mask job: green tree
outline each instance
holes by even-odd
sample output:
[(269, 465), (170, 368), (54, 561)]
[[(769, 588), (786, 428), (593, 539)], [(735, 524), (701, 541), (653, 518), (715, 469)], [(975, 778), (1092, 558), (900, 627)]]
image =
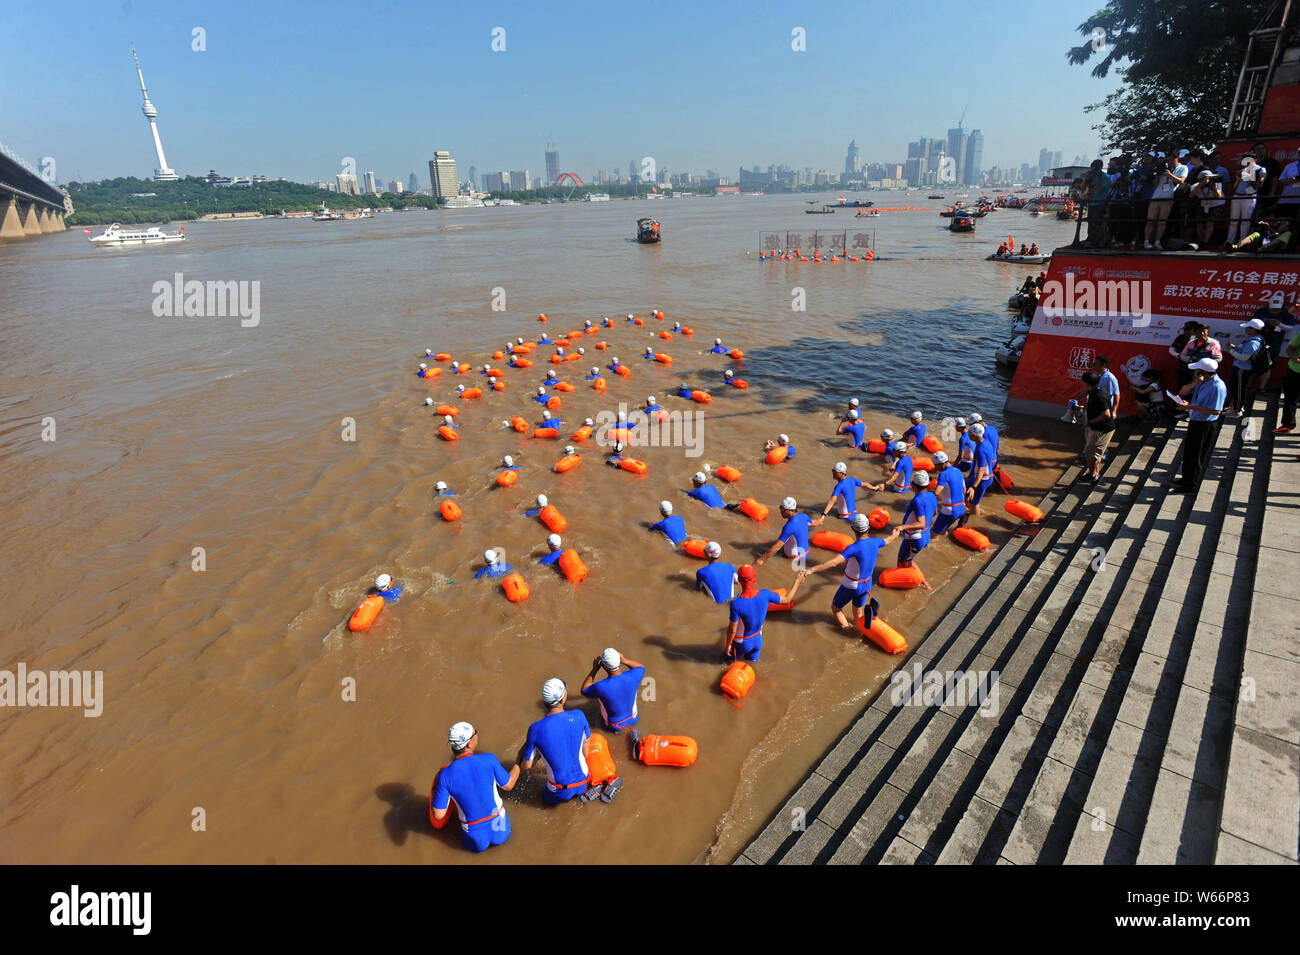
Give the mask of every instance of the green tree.
[(1085, 41), (1066, 52), (1068, 62), (1077, 66), (1093, 62), (1092, 75), (1104, 79), (1113, 68), (1124, 78), (1125, 86), (1088, 109), (1104, 111), (1104, 121), (1094, 126), (1109, 151), (1156, 146), (1161, 148), (1216, 144), (1223, 135), (1250, 33), (1274, 5), (1274, 0), (1113, 0), (1077, 27)]

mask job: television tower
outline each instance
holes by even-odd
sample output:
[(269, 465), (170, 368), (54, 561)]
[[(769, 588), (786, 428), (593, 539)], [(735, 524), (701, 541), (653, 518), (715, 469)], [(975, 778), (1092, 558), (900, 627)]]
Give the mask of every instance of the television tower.
[(149, 100), (138, 56), (132, 43), (132, 51), (139, 77), (144, 100), (142, 110), (150, 125), (156, 150), (159, 167), (155, 170), (154, 181), (175, 181), (180, 178), (175, 171), (167, 166), (160, 137), (156, 125), (157, 109)]

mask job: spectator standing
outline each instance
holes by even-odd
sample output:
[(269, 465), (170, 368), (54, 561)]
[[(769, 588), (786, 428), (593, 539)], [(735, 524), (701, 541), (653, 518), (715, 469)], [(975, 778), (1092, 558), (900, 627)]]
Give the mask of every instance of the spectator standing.
[(1101, 248), (1107, 244), (1106, 208), (1112, 185), (1110, 178), (1103, 169), (1103, 164), (1100, 158), (1092, 161), (1089, 170), (1083, 178), (1082, 190), (1088, 202), (1087, 215), (1088, 229), (1086, 243), (1089, 248)]
[(1088, 469), (1085, 479), (1094, 484), (1098, 479), (1105, 452), (1115, 427), (1111, 398), (1101, 386), (1101, 377), (1096, 371), (1090, 371), (1081, 376), (1088, 389), (1085, 404), (1086, 437), (1083, 452), (1084, 462)]
[(1296, 409), (1300, 396), (1300, 331), (1290, 338), (1287, 349), (1288, 361), (1287, 370), (1283, 385), (1283, 407), (1281, 424), (1274, 433), (1289, 433), (1296, 428)]
[(1266, 174), (1264, 169), (1259, 166), (1254, 156), (1248, 153), (1241, 160), (1241, 169), (1237, 177), (1230, 207), (1227, 240), (1228, 245), (1234, 244), (1246, 237), (1249, 232), (1256, 204), (1259, 187)]
[(1191, 195), (1193, 202), (1192, 217), (1195, 224), (1195, 241), (1203, 248), (1209, 245), (1212, 238), (1215, 222), (1222, 213), (1225, 202), (1220, 184), (1213, 179), (1213, 174), (1210, 170), (1202, 168), (1198, 173), (1196, 183), (1192, 188)]
[(1190, 400), (1180, 397), (1178, 405), (1188, 412), (1188, 429), (1183, 448), (1182, 478), (1169, 484), (1169, 493), (1182, 493), (1195, 492), (1199, 487), (1217, 432), (1221, 415), (1227, 396), (1227, 386), (1217, 375), (1219, 363), (1211, 358), (1202, 358), (1190, 366), (1194, 376), (1193, 382), (1183, 388), (1182, 392), (1190, 392)]
[(1159, 152), (1157, 159), (1163, 161), (1163, 167), (1158, 167), (1156, 182), (1148, 207), (1145, 248), (1159, 250), (1163, 248), (1161, 242), (1167, 228), (1173, 204), (1175, 192), (1185, 181), (1187, 174), (1187, 167), (1179, 161), (1176, 155), (1166, 156)]
[(1258, 371), (1256, 364), (1264, 365), (1265, 372), (1270, 365), (1263, 335), (1265, 323), (1256, 317), (1239, 326), (1247, 330), (1246, 337), (1238, 348), (1229, 347), (1229, 353), (1234, 360), (1230, 390), (1231, 396), (1230, 404), (1238, 413), (1245, 414), (1254, 400), (1254, 386)]

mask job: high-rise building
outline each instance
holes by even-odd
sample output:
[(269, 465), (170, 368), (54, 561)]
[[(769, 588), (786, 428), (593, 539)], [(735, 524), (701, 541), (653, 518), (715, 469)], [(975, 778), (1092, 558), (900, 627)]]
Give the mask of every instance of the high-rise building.
[(969, 185), (979, 185), (981, 180), (982, 155), (984, 138), (981, 130), (975, 129), (970, 135), (967, 142), (964, 165), (965, 177), (962, 182)]
[(149, 99), (138, 56), (132, 44), (132, 51), (135, 62), (143, 96), (142, 111), (149, 123), (156, 150), (158, 165), (154, 175), (155, 181), (177, 181), (179, 177), (174, 170), (167, 166), (159, 133), (156, 124), (157, 109)]
[(483, 190), (489, 192), (494, 192), (505, 191), (509, 189), (509, 174), (502, 172), (488, 172), (483, 174), (482, 182)]
[(849, 144), (847, 150), (844, 169), (844, 173), (854, 176), (860, 171), (860, 149), (854, 138)]
[(1038, 169), (1042, 175), (1046, 175), (1047, 171), (1053, 166), (1053, 155), (1050, 149), (1045, 148), (1041, 148), (1039, 152), (1038, 161)]
[(509, 171), (509, 189), (518, 191), (527, 190), (531, 188), (531, 178), (528, 170)]
[(420, 183), (416, 173), (412, 172), (409, 176), (407, 184), (407, 189), (413, 193), (418, 193), (420, 189)]
[(951, 158), (948, 169), (943, 171), (948, 175), (955, 177), (950, 180), (958, 184), (966, 182), (965, 173), (965, 164), (968, 136), (967, 131), (963, 128), (953, 128), (948, 130), (945, 156)]
[(1055, 150), (1052, 155), (1052, 159), (1051, 168), (1060, 168), (1063, 164), (1063, 152), (1060, 150)]
[(429, 161), (429, 172), (434, 197), (438, 199), (445, 199), (453, 197), (459, 194), (459, 183), (457, 176), (455, 160), (451, 158), (449, 151), (436, 150), (434, 159)]
[(468, 179), (472, 190), (475, 190), (479, 188), (479, 180), (477, 170), (475, 166), (471, 165), (468, 171)]
[(341, 173), (336, 175), (336, 182), (337, 192), (346, 195), (359, 195), (360, 193), (356, 176), (350, 173)]
[(373, 171), (366, 171), (364, 174), (365, 194), (378, 194), (376, 183), (375, 175)]
[(546, 185), (554, 185), (556, 180), (560, 174), (558, 151), (553, 143), (548, 143), (545, 151)]
[(402, 192), (402, 188), (400, 184), (397, 180), (391, 180), (387, 185), (387, 192), (395, 194), (399, 194)]

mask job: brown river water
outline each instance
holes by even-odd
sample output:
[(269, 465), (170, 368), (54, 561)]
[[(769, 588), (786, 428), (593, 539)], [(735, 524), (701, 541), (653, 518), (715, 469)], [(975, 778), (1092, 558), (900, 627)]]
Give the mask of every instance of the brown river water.
[[(94, 250), (80, 231), (0, 246), (0, 669), (103, 671), (103, 712), (16, 706), (0, 710), (0, 858), (10, 863), (687, 863), (732, 860), (900, 662), (836, 628), (828, 612), (838, 573), (805, 583), (793, 613), (769, 616), (757, 685), (742, 710), (719, 695), (726, 608), (689, 589), (698, 562), (674, 553), (644, 522), (657, 520), (657, 501), (669, 498), (693, 535), (724, 544), (724, 560), (752, 561), (780, 527), (776, 504), (785, 493), (820, 511), (832, 487), (831, 464), (845, 459), (853, 476), (879, 481), (880, 460), (831, 439), (841, 410), (856, 395), (865, 407), (869, 434), (906, 428), (906, 413), (923, 409), (930, 421), (978, 410), (1003, 429), (1002, 464), (1035, 500), (1078, 448), (1059, 423), (1002, 414), (1007, 382), (996, 370), (992, 350), (1009, 336), (1005, 300), (1034, 268), (982, 261), (1007, 233), (1050, 249), (1072, 238), (1073, 226), (1001, 210), (981, 220), (977, 235), (949, 235), (934, 203), (915, 195), (878, 204), (935, 206), (868, 219), (805, 215), (798, 197), (609, 202), (380, 215), (372, 220), (190, 223), (185, 247)], [(475, 858), (460, 848), (458, 826), (435, 833), (424, 820), (434, 772), (447, 761), (446, 728), (468, 719), (481, 743), (510, 765), (549, 676), (566, 679), (573, 698), (594, 656), (610, 644), (649, 667), (654, 700), (641, 702), (641, 731), (695, 736), (701, 756), (689, 770), (633, 765), (624, 736), (611, 738), (625, 788), (612, 805), (541, 804), (542, 768), (506, 797), (514, 834), (506, 845)], [(532, 441), (500, 426), (522, 412), (531, 422), (541, 407), (527, 400), (550, 364), (508, 371), (508, 391), (463, 402), (459, 443), (437, 437), (426, 394), (440, 402), (484, 378), (446, 375), (427, 384), (414, 376), (424, 347), (479, 365), (514, 336), (538, 337), (541, 311), (552, 337), (609, 314), (618, 326), (580, 343), (609, 342), (557, 368), (577, 386), (560, 413), (569, 424), (652, 394), (668, 409), (692, 405), (669, 396), (680, 380), (712, 390), (699, 458), (678, 448), (635, 448), (651, 469), (644, 478), (601, 465), (604, 449), (587, 445), (584, 465), (561, 476), (548, 471), (564, 442)], [(876, 591), (883, 617), (915, 643), (987, 558), (935, 540), (918, 561), (936, 591)], [(873, 263), (760, 263), (754, 253), (762, 230), (874, 229), (881, 258)], [(155, 317), (154, 282), (259, 281), (259, 323), (243, 328), (238, 317)], [(537, 563), (548, 531), (521, 513), (543, 491), (567, 517), (566, 546), (577, 547), (591, 575), (578, 587)], [(682, 493), (703, 462), (743, 472), (727, 501), (753, 495), (774, 510), (766, 528), (732, 511), (710, 511)], [(391, 572), (407, 591), (364, 635), (346, 630), (346, 619), (377, 573)], [(527, 602), (512, 604), (497, 583), (472, 579), (488, 546), (504, 547), (533, 590)], [(633, 369), (630, 379), (613, 376), (602, 399), (581, 380), (616, 354)], [(784, 430), (800, 450), (777, 468), (762, 464), (761, 442)], [(441, 479), (454, 488), (465, 517), (453, 525), (439, 519), (432, 488)], [(978, 526), (996, 542), (1014, 527), (995, 496)], [(665, 231), (659, 247), (629, 241), (638, 216), (656, 215)], [(759, 570), (759, 585), (786, 588), (792, 571), (780, 556)], [(523, 468), (512, 490), (492, 483), (502, 454)], [(716, 336), (747, 353), (742, 363), (705, 353)], [(649, 336), (679, 320), (696, 331), (667, 343)], [(668, 323), (635, 327), (622, 319), (658, 307)], [(639, 359), (647, 343), (674, 357), (672, 368)], [(866, 494), (899, 518), (905, 504), (896, 496)], [(749, 391), (721, 387), (722, 370), (734, 367)], [(806, 312), (791, 310), (792, 289), (805, 290)], [(343, 418), (355, 420), (355, 441), (343, 441)], [(355, 701), (344, 700), (344, 681), (355, 681)]]

